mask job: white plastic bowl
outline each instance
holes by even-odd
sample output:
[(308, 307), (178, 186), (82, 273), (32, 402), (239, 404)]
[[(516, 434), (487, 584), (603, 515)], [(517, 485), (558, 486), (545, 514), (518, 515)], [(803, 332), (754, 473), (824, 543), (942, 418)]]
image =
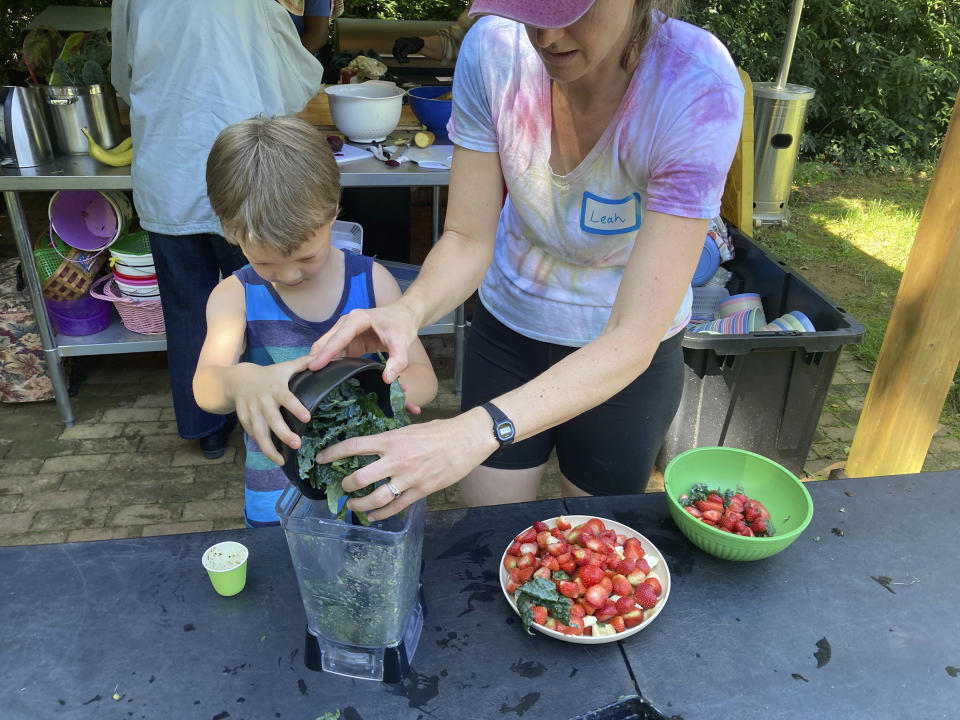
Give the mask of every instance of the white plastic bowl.
[(401, 113), (404, 91), (391, 82), (369, 80), (363, 83), (334, 85), (325, 88), (328, 99), (331, 116), (336, 127), (353, 142), (365, 143), (381, 141), (398, 126)]

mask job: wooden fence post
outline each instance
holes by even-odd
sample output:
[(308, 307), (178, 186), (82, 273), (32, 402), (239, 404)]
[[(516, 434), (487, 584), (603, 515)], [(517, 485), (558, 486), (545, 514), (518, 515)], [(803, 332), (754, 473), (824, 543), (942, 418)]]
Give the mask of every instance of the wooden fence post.
[(913, 473), (921, 470), (960, 356), (960, 109), (959, 93), (900, 286), (845, 469), (849, 477), (861, 477)]

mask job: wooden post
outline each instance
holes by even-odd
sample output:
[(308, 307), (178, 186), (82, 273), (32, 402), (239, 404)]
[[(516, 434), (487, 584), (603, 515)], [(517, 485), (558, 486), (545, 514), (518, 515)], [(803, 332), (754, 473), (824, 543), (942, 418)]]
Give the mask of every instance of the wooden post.
[(925, 204), (846, 465), (846, 475), (853, 477), (877, 476), (920, 472), (960, 357), (960, 109), (960, 98), (958, 94), (933, 180)]

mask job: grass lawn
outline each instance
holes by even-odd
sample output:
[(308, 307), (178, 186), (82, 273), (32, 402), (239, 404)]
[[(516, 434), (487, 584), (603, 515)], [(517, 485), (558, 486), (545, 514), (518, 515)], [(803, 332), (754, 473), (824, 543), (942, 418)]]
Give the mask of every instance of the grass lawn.
[[(797, 166), (789, 204), (790, 216), (788, 224), (754, 228), (756, 243), (779, 257), (861, 322), (867, 328), (863, 341), (853, 348), (855, 354), (871, 367), (875, 365), (931, 181), (932, 169), (867, 173), (840, 169), (834, 166), (815, 162), (800, 162)], [(941, 420), (956, 436), (960, 431), (960, 386), (957, 374), (941, 414)]]

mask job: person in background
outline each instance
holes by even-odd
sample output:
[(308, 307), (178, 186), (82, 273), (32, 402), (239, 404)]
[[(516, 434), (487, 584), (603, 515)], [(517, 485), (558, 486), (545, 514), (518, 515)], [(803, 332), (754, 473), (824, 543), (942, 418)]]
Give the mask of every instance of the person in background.
[[(236, 412), (245, 430), (246, 456), (244, 517), (249, 527), (278, 523), (275, 506), (288, 481), (281, 467), (283, 459), (272, 440), (271, 431), (295, 449), (301, 440), (281, 419), (280, 406), (307, 422), (311, 413), (288, 389), (290, 377), (308, 366), (310, 344), (345, 312), (393, 302), (401, 296), (398, 284), (388, 270), (368, 257), (332, 247), (331, 232), (337, 213), (340, 188), (338, 167), (326, 140), (315, 128), (298, 118), (259, 118), (233, 124), (221, 132), (210, 151), (206, 174), (208, 196), (229, 241), (238, 245), (251, 263), (220, 283), (211, 293), (207, 307), (207, 333), (193, 382), (198, 405), (213, 413)], [(437, 381), (428, 356), (418, 338), (409, 346), (409, 362), (400, 378), (413, 414), (437, 394)]]
[(467, 343), (460, 415), (339, 443), (317, 454), (318, 463), (356, 455), (379, 455), (379, 459), (343, 479), (343, 489), (350, 493), (388, 476), (397, 492), (383, 486), (347, 504), (375, 521), (388, 517), (433, 492), (459, 481), (461, 498), (467, 506), (534, 500), (549, 456), (556, 449), (564, 495), (643, 493), (664, 437), (678, 407), (683, 387), (682, 333), (691, 315), (691, 284), (710, 218), (716, 215), (741, 131), (744, 89), (730, 55), (714, 35), (669, 17), (670, 0), (474, 0), (470, 12), (487, 14), (466, 35), (457, 60), (449, 134), (454, 150), (444, 231), (412, 284), (395, 304), (350, 313), (312, 346), (314, 370), (344, 351), (352, 355), (386, 348), (385, 382), (405, 368), (404, 350), (419, 331), (480, 290)]
[[(316, 57), (328, 42), (329, 38), (331, 17), (336, 17), (343, 12), (343, 0), (294, 0), (301, 6), (290, 12), (290, 16), (296, 28), (303, 46)], [(296, 12), (302, 8), (302, 12)]]
[(446, 64), (455, 64), (462, 40), (477, 18), (469, 14), (469, 7), (461, 13), (456, 22), (445, 28), (435, 35), (423, 37), (400, 37), (393, 43), (392, 56), (400, 63), (409, 63), (409, 55), (418, 53), (429, 59), (440, 61)]
[(118, 94), (129, 103), (134, 152), (132, 167), (133, 195), (141, 226), (149, 232), (163, 308), (171, 388), (179, 434), (186, 439), (198, 440), (204, 456), (211, 459), (223, 456), (228, 435), (236, 425), (236, 418), (203, 411), (195, 401), (191, 385), (206, 328), (205, 307), (209, 294), (222, 277), (228, 277), (245, 262), (241, 251), (222, 237), (220, 224), (207, 199), (204, 175), (206, 158), (218, 133), (229, 124), (260, 113), (297, 114), (322, 86), (322, 67), (302, 46), (285, 9), (272, 0), (203, 0), (114, 0), (112, 7), (112, 80)]

